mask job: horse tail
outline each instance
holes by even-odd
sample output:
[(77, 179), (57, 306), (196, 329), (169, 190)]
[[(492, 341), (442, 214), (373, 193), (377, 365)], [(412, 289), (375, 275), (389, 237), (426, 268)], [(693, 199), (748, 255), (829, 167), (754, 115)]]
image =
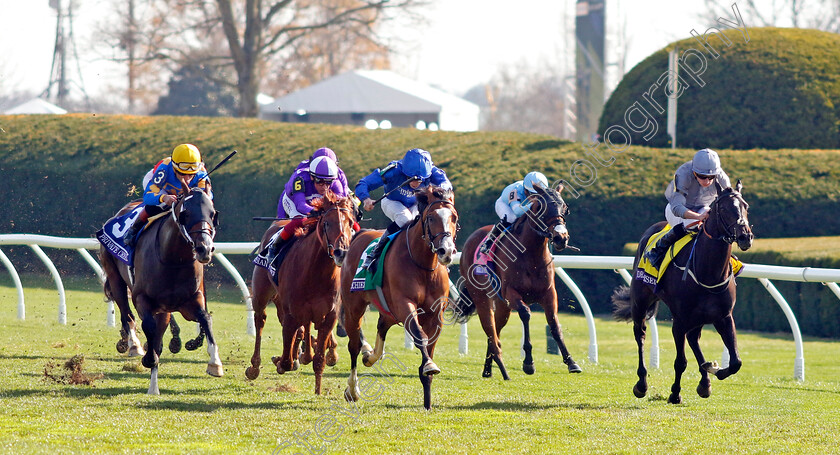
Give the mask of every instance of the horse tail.
[(611, 297), (611, 300), (613, 308), (612, 314), (614, 319), (620, 321), (630, 321), (632, 318), (632, 309), (631, 311), (632, 304), (630, 296), (630, 288), (627, 286), (619, 286), (614, 291)]
[(458, 285), (458, 293), (459, 297), (455, 301), (453, 305), (454, 318), (454, 322), (462, 324), (467, 322), (472, 315), (476, 312), (476, 306), (467, 289), (462, 280)]
[(107, 270), (111, 262), (110, 253), (107, 252), (101, 247), (98, 255), (99, 261), (102, 266), (104, 271), (103, 290), (105, 297), (104, 302), (115, 301), (111, 292), (110, 287)]
[[(631, 321), (633, 317), (632, 310), (634, 304), (631, 298), (630, 288), (627, 286), (619, 286), (614, 291), (611, 297), (611, 301), (613, 306), (613, 319), (620, 321)], [(658, 299), (646, 309), (645, 320), (655, 316), (658, 310)]]

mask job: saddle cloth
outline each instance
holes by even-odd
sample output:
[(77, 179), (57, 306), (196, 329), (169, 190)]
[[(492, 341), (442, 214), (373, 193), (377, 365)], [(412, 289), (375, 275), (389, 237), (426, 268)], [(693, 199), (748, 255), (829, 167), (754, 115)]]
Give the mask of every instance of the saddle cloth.
[[(649, 238), (637, 268), (635, 278), (636, 279), (653, 286), (657, 285), (669, 265), (680, 251), (695, 238), (698, 233), (690, 231), (667, 250), (665, 256), (658, 269), (652, 265), (644, 254), (655, 246), (656, 242), (672, 228), (670, 225), (666, 224), (663, 229), (653, 235)], [(743, 264), (738, 258), (733, 255), (730, 259), (733, 272), (736, 276), (742, 271)]]
[(297, 236), (293, 236), (281, 246), (281, 248), (277, 255), (269, 263), (268, 254), (270, 247), (278, 238), (282, 229), (279, 229), (274, 235), (264, 249), (257, 254), (252, 263), (260, 267), (267, 269), (271, 278), (273, 283), (276, 285), (278, 284), (278, 272), (281, 265), (290, 250), (290, 247), (297, 241)]
[[(134, 252), (134, 248), (128, 247), (124, 242), (124, 235), (137, 218), (143, 209), (143, 205), (141, 204), (125, 214), (113, 217), (104, 224), (103, 228), (96, 232), (96, 238), (111, 254), (129, 266), (133, 266)], [(169, 214), (169, 210), (158, 215), (149, 218), (147, 222), (138, 232), (136, 239), (155, 221), (160, 218)]]
[(367, 257), (377, 245), (381, 238), (374, 239), (365, 249), (361, 257), (352, 281), (350, 288), (351, 291), (373, 290), (382, 285), (384, 274), (384, 258), (395, 237), (399, 232), (392, 234), (386, 238), (387, 243), (379, 258), (376, 263), (376, 270), (372, 273), (362, 267)]

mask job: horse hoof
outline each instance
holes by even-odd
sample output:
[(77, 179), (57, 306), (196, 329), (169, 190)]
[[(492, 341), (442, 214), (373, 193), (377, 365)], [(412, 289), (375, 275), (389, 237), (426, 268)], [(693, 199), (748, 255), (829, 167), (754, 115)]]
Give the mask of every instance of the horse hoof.
[(428, 376), (439, 374), (441, 371), (437, 365), (431, 360), (428, 360), (424, 365), (422, 370), (422, 374)]
[(146, 352), (145, 351), (145, 350), (140, 347), (136, 345), (133, 345), (129, 350), (129, 357), (133, 357), (144, 356)]
[(698, 395), (702, 398), (708, 398), (711, 394), (711, 390), (710, 386), (708, 386), (698, 385), (697, 390)]
[(366, 367), (371, 367), (373, 366), (375, 362), (371, 361), (371, 357), (373, 353), (370, 351), (366, 351), (362, 353), (362, 357), (363, 363)]
[(173, 337), (170, 341), (168, 347), (170, 352), (174, 354), (176, 354), (180, 351), (182, 346), (182, 342), (180, 338)]
[(578, 364), (577, 364), (573, 361), (571, 361), (568, 365), (568, 369), (569, 373), (581, 373), (582, 371)]
[(535, 367), (533, 363), (528, 364), (523, 362), (523, 370), (527, 375), (531, 375), (535, 373)]
[(337, 363), (337, 354), (336, 352), (328, 351), (325, 357), (325, 363), (326, 365), (331, 367), (336, 365)]
[(492, 370), (490, 369), (486, 369), (482, 371), (482, 377), (487, 378), (493, 377), (492, 376)]
[(206, 371), (209, 375), (216, 377), (222, 377), (224, 374), (224, 369), (222, 365), (220, 364), (208, 364)]
[(185, 348), (189, 351), (193, 351), (197, 349), (201, 346), (201, 344), (193, 340), (189, 340), (189, 341), (185, 343)]
[(297, 360), (295, 360), (292, 364), (290, 371), (296, 371), (298, 370), (300, 366), (300, 362)]
[(668, 399), (668, 403), (673, 404), (680, 404), (682, 403), (682, 399), (680, 395), (681, 394), (671, 394)]
[(258, 367), (250, 366), (246, 369), (246, 370), (245, 374), (247, 379), (252, 380), (253, 380), (257, 379), (260, 373), (260, 369)]
[(120, 354), (127, 352), (128, 348), (128, 344), (127, 340), (122, 340), (121, 338), (116, 344), (116, 349)]
[(271, 360), (274, 365), (278, 365), (281, 359), (281, 357), (279, 356), (273, 356), (272, 355)]
[(647, 389), (642, 389), (638, 384), (633, 387), (633, 391), (634, 395), (638, 398), (642, 398), (646, 396)]
[(355, 402), (359, 400), (358, 394), (354, 393), (349, 387), (347, 387), (344, 392), (344, 396), (346, 401), (351, 402)]

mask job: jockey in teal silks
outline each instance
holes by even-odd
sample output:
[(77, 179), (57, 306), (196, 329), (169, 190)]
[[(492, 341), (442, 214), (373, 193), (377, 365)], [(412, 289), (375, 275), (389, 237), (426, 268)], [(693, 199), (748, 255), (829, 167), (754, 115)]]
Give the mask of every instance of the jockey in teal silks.
[(495, 203), (495, 210), (501, 221), (494, 225), (484, 242), (479, 246), (478, 250), (482, 253), (487, 253), (495, 239), (506, 229), (512, 225), (516, 220), (527, 212), (531, 205), (531, 202), (527, 200), (530, 195), (537, 194), (535, 185), (544, 188), (548, 188), (549, 184), (545, 175), (539, 172), (529, 172), (524, 178), (509, 185), (503, 190), (500, 196)]

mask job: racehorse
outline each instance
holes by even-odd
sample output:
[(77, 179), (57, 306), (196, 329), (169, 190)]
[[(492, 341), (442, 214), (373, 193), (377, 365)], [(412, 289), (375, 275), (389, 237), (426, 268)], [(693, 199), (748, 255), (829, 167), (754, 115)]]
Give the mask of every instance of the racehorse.
[(223, 369), (212, 329), (211, 317), (206, 310), (203, 276), (204, 265), (210, 262), (214, 248), (213, 244), (218, 218), (212, 200), (202, 189), (183, 189), (168, 215), (156, 221), (148, 228), (149, 232), (139, 238), (135, 248), (133, 281), (128, 267), (110, 254), (104, 248), (100, 248), (99, 256), (106, 278), (104, 288), (106, 296), (116, 301), (124, 317), (129, 312), (127, 300), (127, 290), (131, 291), (133, 303), (142, 321), (142, 328), (150, 346), (142, 360), (144, 366), (151, 369), (149, 394), (159, 395), (157, 380), (159, 360), (162, 349), (162, 336), (170, 320), (170, 313), (179, 311), (185, 319), (199, 323), (208, 340), (207, 350), (210, 358), (206, 372), (213, 376), (223, 376)]
[(363, 342), (360, 332), (362, 319), (369, 304), (380, 298), (377, 290), (350, 292), (351, 282), (364, 250), (383, 231), (362, 231), (353, 237), (341, 274), (340, 292), (342, 323), (348, 337), (348, 349), (351, 361), (351, 372), (345, 394), (347, 401), (358, 401), (361, 394), (357, 373), (357, 356), (364, 346), (363, 363), (370, 368), (383, 356), (385, 338), (390, 326), (404, 323), (422, 357), (419, 374), (424, 393), (424, 407), (430, 410), (432, 376), (441, 372), (433, 360), (435, 346), (442, 327), (442, 314), (448, 304), (449, 282), (448, 267), (456, 251), (454, 240), (458, 227), (458, 215), (454, 205), (454, 197), (451, 190), (434, 187), (426, 187), (416, 191), (419, 215), (405, 228), (396, 234), (384, 257), (380, 259), (384, 272), (381, 293), (390, 311), (379, 315), (375, 347), (372, 352), (368, 344)]
[[(277, 271), (278, 283), (274, 284), (267, 269), (255, 265), (252, 277), (252, 301), (256, 331), (255, 346), (250, 365), (246, 370), (246, 377), (252, 380), (258, 378), (261, 360), (260, 353), (262, 333), (266, 320), (266, 307), (269, 301), (273, 301), (277, 309), (278, 320), (283, 324), (283, 356), (271, 358), (280, 374), (295, 369), (301, 337), (305, 347), (302, 363), (312, 360), (315, 374), (315, 393), (320, 394), (325, 361), (330, 367), (336, 363), (335, 352), (337, 345), (332, 333), (337, 321), (337, 308), (336, 301), (339, 283), (339, 268), (343, 262), (352, 237), (355, 214), (351, 198), (338, 198), (329, 191), (325, 197), (310, 202), (315, 209), (304, 223), (306, 232), (290, 246), (290, 250)], [(261, 247), (265, 247), (272, 236), (281, 226), (275, 222), (263, 236)], [(309, 332), (312, 323), (318, 332), (314, 356), (311, 352), (312, 338)]]
[[(672, 331), (676, 347), (675, 371), (676, 375), (668, 402), (674, 404), (682, 403), (680, 379), (687, 366), (685, 347), (686, 340), (698, 362), (701, 379), (696, 392), (705, 399), (711, 395), (710, 373), (722, 380), (736, 373), (742, 365), (737, 349), (736, 333), (732, 312), (736, 298), (736, 286), (731, 261), (732, 243), (737, 242), (738, 247), (744, 251), (751, 247), (754, 238), (748, 219), (748, 205), (741, 195), (742, 185), (740, 179), (734, 188), (723, 189), (715, 182), (719, 195), (710, 206), (709, 215), (693, 242), (681, 250), (661, 277), (656, 291), (649, 285), (635, 278), (629, 288), (621, 285), (613, 294), (614, 315), (617, 320), (633, 321), (634, 336), (638, 347), (639, 362), (637, 372), (639, 379), (633, 389), (635, 396), (641, 398), (646, 395), (648, 388), (643, 346), (646, 332), (646, 319), (656, 315), (659, 299), (668, 306), (673, 316)], [(712, 323), (720, 335), (730, 358), (728, 367), (720, 369), (715, 363), (706, 361), (699, 345), (702, 327)], [(659, 222), (646, 230), (639, 244), (634, 262), (635, 271), (651, 235), (661, 230), (666, 222)]]
[(557, 317), (558, 301), (554, 279), (555, 275), (552, 256), (548, 248), (549, 241), (558, 252), (566, 248), (570, 237), (566, 225), (568, 207), (561, 197), (562, 185), (556, 190), (535, 185), (536, 194), (529, 197), (531, 204), (526, 214), (518, 218), (508, 233), (501, 237), (497, 243), (494, 262), (495, 272), (485, 265), (486, 275), (478, 275), (479, 268), (475, 265), (475, 251), (492, 227), (484, 226), (472, 233), (465, 243), (460, 262), (459, 299), (453, 307), (459, 321), (463, 322), (476, 310), (487, 337), (487, 351), (482, 377), (492, 377), (492, 362), (496, 363), (504, 379), (510, 379), (502, 360), (499, 334), (508, 321), (512, 309), (517, 311), (524, 327), (523, 348), (525, 352), (523, 370), (527, 375), (535, 372), (530, 339), (529, 323), (531, 315), (529, 303), (538, 303), (542, 306), (553, 338), (561, 350), (563, 361), (571, 373), (578, 373), (582, 370), (574, 361), (565, 344)]

